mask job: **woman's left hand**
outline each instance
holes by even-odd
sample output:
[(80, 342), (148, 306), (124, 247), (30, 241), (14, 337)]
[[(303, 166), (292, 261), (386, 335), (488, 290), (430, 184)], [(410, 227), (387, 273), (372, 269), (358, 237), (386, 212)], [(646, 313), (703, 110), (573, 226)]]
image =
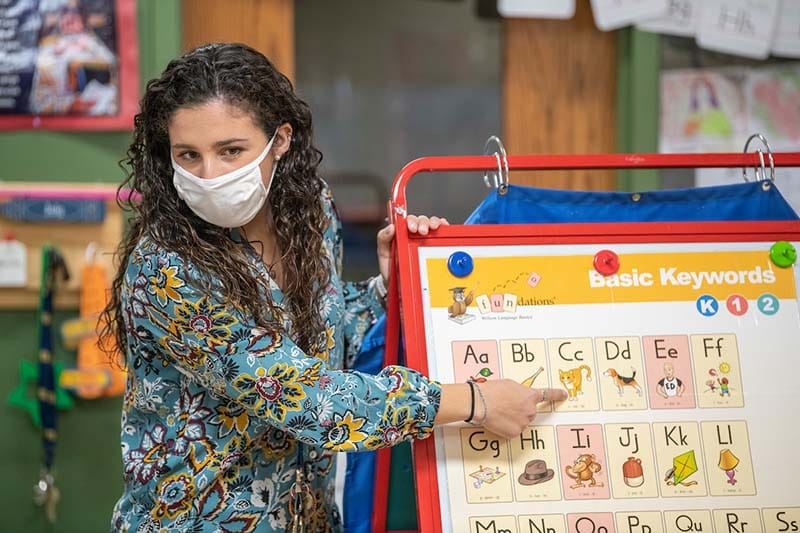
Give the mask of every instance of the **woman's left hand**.
[[(395, 236), (395, 228), (394, 224), (390, 224), (378, 232), (377, 237), (377, 250), (380, 274), (383, 278), (384, 283), (388, 286), (390, 266), (391, 245)], [(406, 219), (407, 226), (410, 233), (417, 233), (421, 235), (427, 235), (430, 231), (434, 231), (443, 225), (449, 225), (449, 222), (444, 218), (433, 216), (431, 217), (423, 216), (408, 215)]]

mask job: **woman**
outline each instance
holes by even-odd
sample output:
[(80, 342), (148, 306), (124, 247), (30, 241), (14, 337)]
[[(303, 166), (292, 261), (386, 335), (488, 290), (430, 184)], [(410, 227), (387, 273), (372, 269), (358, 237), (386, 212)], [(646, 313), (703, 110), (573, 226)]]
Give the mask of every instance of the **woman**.
[[(391, 225), (378, 234), (379, 275), (365, 283), (342, 282), (339, 225), (329, 191), (316, 172), (322, 155), (313, 145), (309, 107), (296, 96), (289, 81), (261, 54), (243, 45), (219, 44), (200, 47), (171, 62), (159, 79), (151, 81), (142, 100), (127, 161), (131, 173), (125, 184), (141, 195), (121, 249), (122, 262), (114, 280), (112, 299), (106, 311), (107, 326), (125, 355), (129, 376), (122, 414), (122, 450), (126, 486), (113, 514), (113, 531), (281, 531), (301, 524), (309, 531), (335, 531), (341, 527), (333, 496), (334, 452), (370, 450), (429, 435), (433, 426), (471, 418), (497, 434), (515, 437), (535, 417), (537, 400), (559, 398), (557, 391), (529, 389), (510, 381), (441, 386), (410, 369), (390, 366), (374, 377), (347, 370), (367, 329), (381, 313), (394, 230)], [(447, 222), (441, 219), (408, 216), (408, 230), (424, 234)]]

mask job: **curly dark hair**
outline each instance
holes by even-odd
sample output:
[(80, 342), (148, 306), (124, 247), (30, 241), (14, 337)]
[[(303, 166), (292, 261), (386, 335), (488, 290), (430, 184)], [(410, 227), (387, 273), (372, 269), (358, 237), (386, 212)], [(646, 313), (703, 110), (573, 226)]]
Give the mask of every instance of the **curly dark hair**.
[[(326, 220), (321, 199), (325, 184), (316, 172), (323, 156), (312, 142), (312, 121), (309, 106), (295, 94), (291, 82), (262, 54), (246, 45), (225, 43), (200, 46), (171, 61), (160, 77), (149, 81), (134, 122), (133, 141), (120, 165), (128, 175), (119, 188), (132, 191), (124, 198), (117, 199), (122, 208), (131, 212), (130, 226), (118, 249), (118, 265), (109, 302), (103, 312), (104, 330), (100, 338), (115, 339), (118, 348), (124, 355), (127, 343), (120, 292), (123, 285), (127, 260), (141, 238), (148, 237), (162, 247), (178, 254), (206, 277), (203, 289), (217, 291), (227, 301), (250, 312), (257, 325), (273, 333), (279, 331), (286, 312), (295, 325), (295, 340), (306, 353), (315, 354), (324, 328), (317, 303), (329, 281), (331, 264), (322, 250)], [(213, 100), (220, 100), (248, 112), (269, 139), (281, 124), (288, 123), (292, 126), (292, 146), (279, 162), (268, 197), (270, 204), (284, 278), (284, 309), (272, 302), (267, 281), (255, 271), (242, 246), (231, 239), (229, 230), (211, 224), (196, 216), (179, 197), (173, 185), (168, 124), (176, 110), (201, 105)], [(132, 202), (132, 195), (139, 193), (141, 200)]]

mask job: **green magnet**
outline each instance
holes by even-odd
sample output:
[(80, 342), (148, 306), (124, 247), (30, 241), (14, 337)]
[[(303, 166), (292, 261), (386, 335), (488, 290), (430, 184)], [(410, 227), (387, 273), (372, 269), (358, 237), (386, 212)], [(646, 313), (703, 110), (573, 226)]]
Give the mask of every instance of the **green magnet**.
[(770, 249), (770, 258), (775, 265), (781, 268), (787, 268), (792, 266), (797, 260), (797, 250), (792, 244), (786, 241), (776, 241)]

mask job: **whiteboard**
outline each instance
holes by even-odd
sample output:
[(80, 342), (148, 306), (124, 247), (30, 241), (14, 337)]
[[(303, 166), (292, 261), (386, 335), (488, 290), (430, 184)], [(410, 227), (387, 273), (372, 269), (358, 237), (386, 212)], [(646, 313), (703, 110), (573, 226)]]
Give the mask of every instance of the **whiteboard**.
[[(438, 503), (438, 516), (421, 520), (421, 531), (520, 532), (560, 532), (797, 531), (800, 524), (800, 500), (790, 465), (800, 466), (795, 450), (800, 434), (796, 424), (800, 313), (797, 290), (800, 267), (778, 268), (768, 256), (775, 239), (705, 243), (700, 223), (695, 236), (675, 238), (700, 242), (621, 242), (614, 238), (589, 244), (564, 243), (496, 245), (479, 243), (499, 239), (443, 239), (439, 246), (429, 239), (410, 255), (416, 284), (404, 287), (404, 311), (417, 310), (424, 350), (408, 350), (410, 362), (443, 383), (506, 378), (522, 382), (533, 377), (533, 387), (564, 387), (572, 397), (556, 407), (546, 405), (522, 436), (507, 441), (464, 423), (435, 428), (433, 442), (414, 448), (421, 514), (437, 511), (422, 500), (430, 493)], [(593, 259), (600, 250), (612, 250), (619, 258), (619, 273), (606, 277), (594, 270)], [(456, 252), (467, 253), (475, 266), (468, 276), (457, 278), (447, 268), (448, 259)], [(455, 286), (475, 297), (462, 315), (449, 313)]]

